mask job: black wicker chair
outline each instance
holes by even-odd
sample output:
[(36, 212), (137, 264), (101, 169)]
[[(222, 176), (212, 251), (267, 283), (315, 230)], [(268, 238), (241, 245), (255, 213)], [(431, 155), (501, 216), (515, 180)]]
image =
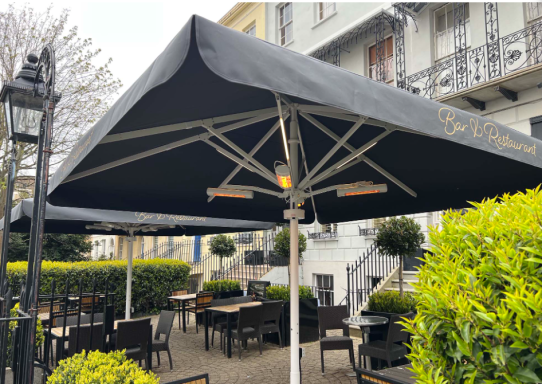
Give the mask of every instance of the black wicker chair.
[[(96, 324), (92, 326), (89, 324), (87, 325), (80, 325), (78, 332), (77, 330), (77, 326), (73, 326), (69, 327), (68, 346), (68, 357), (70, 357), (77, 353), (81, 353), (84, 350), (89, 351), (89, 344), (91, 351), (97, 350), (102, 351), (102, 332), (103, 328), (102, 324)], [(91, 328), (92, 330), (92, 342), (91, 339)]]
[[(349, 326), (345, 324), (341, 321), (345, 318), (349, 317), (347, 307), (345, 306), (335, 306), (323, 307), (318, 307), (318, 316), (320, 335), (321, 365), (323, 375), (325, 373), (324, 366), (324, 351), (335, 350), (348, 350), (353, 369), (355, 368), (355, 362), (353, 346), (353, 341), (349, 336)], [(327, 336), (327, 330), (339, 330), (343, 330), (343, 336)]]
[[(223, 351), (223, 334), (226, 329), (227, 325), (226, 320), (226, 315), (219, 313), (212, 313), (211, 323), (212, 325), (212, 331), (211, 346), (214, 346), (214, 337), (215, 331), (219, 332), (220, 336), (220, 350)], [(234, 304), (234, 298), (228, 298), (226, 299), (215, 299), (211, 301), (211, 307), (224, 306)], [(232, 328), (237, 326), (236, 322), (232, 322)]]
[(262, 356), (262, 344), (260, 327), (263, 321), (263, 305), (258, 306), (246, 307), (240, 308), (237, 329), (231, 331), (232, 339), (238, 339), (239, 361), (241, 361), (241, 341), (248, 341), (248, 339), (257, 339), (259, 344), (260, 354)]
[(406, 345), (403, 344), (408, 341), (409, 334), (404, 330), (404, 326), (398, 323), (404, 318), (413, 319), (415, 314), (411, 312), (404, 315), (395, 315), (391, 317), (386, 341), (380, 340), (373, 341), (359, 345), (359, 367), (361, 367), (362, 356), (371, 357), (379, 359), (379, 366), (380, 364), (380, 360), (387, 360), (388, 368), (392, 368), (392, 362), (405, 357), (408, 353)]
[(201, 374), (203, 375), (199, 375), (183, 379), (170, 382), (163, 384), (209, 384), (209, 375), (207, 374)]
[[(161, 311), (158, 323), (156, 330), (154, 339), (152, 342), (152, 351), (156, 352), (158, 364), (160, 367), (160, 357), (159, 352), (166, 351), (168, 355), (170, 367), (170, 370), (172, 370), (172, 359), (169, 344), (169, 339), (173, 324), (175, 315), (175, 311)], [(161, 340), (160, 337), (163, 333), (165, 336), (165, 340)]]
[(147, 349), (148, 345), (151, 319), (147, 318), (145, 319), (119, 322), (117, 326), (116, 350), (122, 350), (126, 349), (125, 353), (128, 358), (137, 361), (141, 364), (141, 360), (145, 360), (145, 366), (147, 370), (151, 369), (150, 363), (148, 360)]
[(263, 323), (261, 327), (261, 334), (264, 335), (275, 333), (279, 334), (278, 335), (280, 348), (282, 349), (283, 347), (280, 329), (279, 324), (283, 306), (284, 302), (282, 301), (262, 301), (263, 307)]

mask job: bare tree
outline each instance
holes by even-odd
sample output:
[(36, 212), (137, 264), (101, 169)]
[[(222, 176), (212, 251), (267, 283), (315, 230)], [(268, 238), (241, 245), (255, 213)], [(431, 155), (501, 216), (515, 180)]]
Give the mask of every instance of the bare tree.
[[(27, 4), (19, 7), (10, 4), (5, 11), (0, 10), (0, 79), (2, 83), (13, 80), (30, 52), (39, 55), (45, 43), (51, 43), (54, 47), (56, 59), (56, 81), (55, 90), (62, 93), (62, 101), (56, 105), (54, 123), (53, 150), (54, 154), (51, 159), (51, 166), (53, 170), (67, 155), (73, 146), (87, 129), (91, 127), (108, 109), (113, 97), (122, 85), (119, 79), (115, 78), (109, 69), (110, 57), (101, 67), (94, 64), (102, 50), (92, 48), (92, 38), (79, 38), (77, 26), (68, 29), (69, 9), (64, 9), (56, 16), (51, 5), (44, 12), (37, 12)], [(4, 210), (9, 154), (9, 146), (5, 123), (4, 110), (0, 108), (0, 211)], [(19, 143), (17, 155), (17, 177), (34, 173), (36, 158), (36, 146), (32, 144)], [(28, 196), (28, 189), (16, 192), (15, 198)], [(29, 184), (16, 182), (16, 186)]]

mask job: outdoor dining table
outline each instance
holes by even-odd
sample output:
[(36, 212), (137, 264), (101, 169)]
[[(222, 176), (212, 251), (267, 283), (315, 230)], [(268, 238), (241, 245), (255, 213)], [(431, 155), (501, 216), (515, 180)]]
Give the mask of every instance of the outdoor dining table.
[[(51, 329), (51, 337), (57, 340), (56, 347), (56, 358), (57, 364), (61, 360), (62, 348), (63, 341), (62, 340), (62, 336), (64, 331), (64, 327), (55, 327)], [(147, 347), (147, 353), (149, 361), (149, 366), (152, 367), (152, 346), (153, 330), (153, 326), (151, 323), (149, 333), (149, 339)], [(64, 342), (68, 339), (70, 332), (70, 326), (65, 326), (65, 333)], [(117, 330), (118, 323), (125, 321), (132, 321), (132, 319), (128, 320), (120, 320), (114, 322), (114, 330)], [(104, 324), (101, 322), (97, 322), (93, 325)], [(47, 333), (49, 330), (43, 330)], [(90, 325), (88, 324), (80, 324), (83, 325)]]
[(210, 312), (221, 313), (226, 315), (227, 329), (226, 340), (227, 338), (227, 357), (231, 359), (231, 333), (232, 329), (231, 324), (232, 315), (239, 312), (240, 308), (258, 306), (263, 304), (260, 302), (247, 302), (249, 303), (244, 303), (228, 305), (222, 306), (210, 307), (205, 308), (204, 317), (205, 339), (205, 350), (208, 351), (209, 349), (208, 317)]
[[(186, 303), (192, 301), (196, 300), (197, 295), (195, 294), (186, 294), (188, 295), (172, 296), (168, 297), (168, 305), (170, 301), (177, 301), (179, 304), (179, 316), (181, 316), (181, 311), (182, 313), (182, 325), (183, 333), (186, 333)], [(179, 328), (180, 330), (180, 325)]]
[[(347, 325), (358, 326), (363, 334), (363, 341), (365, 344), (368, 340), (366, 338), (366, 334), (365, 330), (370, 327), (388, 324), (389, 320), (387, 318), (378, 316), (355, 316), (353, 317), (346, 318), (342, 320), (343, 324)], [(367, 362), (369, 362), (367, 366), (370, 367), (370, 357)], [(355, 376), (355, 373), (352, 375)]]

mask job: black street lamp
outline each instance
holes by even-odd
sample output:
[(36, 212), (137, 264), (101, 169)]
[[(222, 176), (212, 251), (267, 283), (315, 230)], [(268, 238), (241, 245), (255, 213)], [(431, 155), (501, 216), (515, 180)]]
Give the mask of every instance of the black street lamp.
[[(26, 282), (20, 296), (20, 311), (28, 321), (20, 321), (19, 355), (12, 358), (22, 365), (18, 383), (33, 383), (34, 358), (37, 318), (37, 310), (43, 241), (45, 209), (49, 172), (49, 159), (52, 152), (51, 147), (54, 109), (61, 96), (54, 91), (55, 79), (55, 58), (52, 46), (48, 43), (42, 51), (39, 58), (33, 54), (29, 54), (25, 63), (14, 81), (4, 83), (0, 95), (0, 100), (3, 104), (8, 136), (11, 141), (12, 150), (7, 187), (0, 275), (0, 294), (3, 298), (8, 290), (7, 277), (6, 273), (14, 179), (17, 142), (37, 143), (37, 156), (33, 211), (30, 238)], [(5, 359), (4, 352), (0, 350), (0, 375), (3, 375)], [(5, 313), (0, 313), (1, 317), (10, 317)], [(1, 305), (0, 312), (7, 310)], [(2, 323), (3, 328), (8, 323)]]

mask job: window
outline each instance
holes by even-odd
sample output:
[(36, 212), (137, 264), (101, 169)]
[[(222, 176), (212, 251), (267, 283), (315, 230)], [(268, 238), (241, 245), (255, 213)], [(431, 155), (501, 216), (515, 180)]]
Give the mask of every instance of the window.
[(333, 279), (333, 275), (315, 275), (315, 284), (317, 288), (317, 296), (320, 302), (320, 305), (329, 306), (333, 306), (334, 304)]
[(145, 251), (145, 237), (141, 237), (141, 243), (140, 252), (140, 256), (142, 259)]
[(109, 254), (112, 260), (113, 258), (114, 260), (114, 255), (115, 251), (114, 246), (115, 246), (114, 239), (112, 238), (110, 239), (109, 250)]
[(102, 252), (100, 256), (103, 255), (108, 256), (106, 250), (106, 241), (107, 240), (103, 239), (101, 241), (101, 248), (102, 248), (101, 250)]
[(252, 36), (256, 36), (256, 26), (255, 24), (251, 26), (246, 30), (245, 29), (245, 33)]
[(321, 2), (319, 3), (318, 4), (318, 21), (321, 21), (325, 19), (331, 15), (336, 11), (336, 3), (334, 2)]
[(321, 232), (322, 232), (326, 233), (337, 232), (337, 227), (339, 226), (335, 223), (331, 224), (322, 224), (321, 227)]
[(119, 260), (122, 260), (123, 258), (123, 251), (124, 239), (125, 238), (121, 237), (119, 239)]
[[(386, 38), (384, 44), (384, 80), (386, 83), (390, 83), (394, 81), (393, 60), (393, 37), (391, 36)], [(377, 76), (376, 71), (377, 62), (376, 45), (374, 45), (369, 48), (369, 77), (372, 79), (377, 80)]]
[(169, 258), (173, 258), (174, 244), (174, 237), (172, 236), (168, 236), (168, 256)]
[(279, 8), (279, 27), (280, 45), (283, 46), (289, 43), (293, 40), (293, 12), (292, 7), (293, 7), (292, 3), (286, 3)]
[(542, 2), (528, 2), (527, 4), (526, 2), (528, 20), (529, 22), (534, 21), (542, 17)]
[(94, 253), (95, 259), (98, 259), (99, 255), (99, 242), (96, 240), (94, 243)]
[[(450, 3), (434, 11), (435, 37), (435, 60), (439, 60), (448, 56), (455, 54), (454, 26), (453, 3)], [(466, 42), (468, 48), (471, 44), (470, 29), (470, 15), (469, 4), (465, 3), (465, 22)]]
[(159, 237), (155, 236), (153, 238), (153, 256), (155, 259), (158, 255), (158, 238)]
[(542, 115), (530, 118), (531, 130), (531, 136), (536, 138), (538, 139), (542, 139)]

